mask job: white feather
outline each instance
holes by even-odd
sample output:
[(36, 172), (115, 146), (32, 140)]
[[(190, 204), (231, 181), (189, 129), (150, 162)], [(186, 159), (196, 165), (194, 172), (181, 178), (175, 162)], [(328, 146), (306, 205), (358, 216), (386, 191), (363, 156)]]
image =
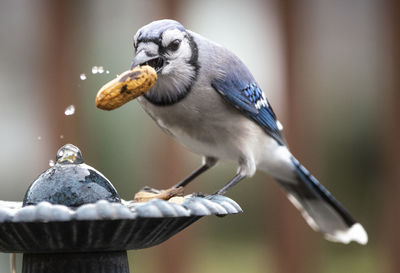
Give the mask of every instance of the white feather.
[(363, 245), (367, 244), (368, 240), (368, 236), (365, 230), (360, 223), (356, 223), (353, 225), (348, 229), (346, 230), (339, 230), (337, 231), (333, 234), (325, 234), (325, 238), (330, 241), (343, 243), (347, 244), (351, 242), (352, 241), (358, 242), (358, 243)]
[(165, 48), (166, 47), (173, 41), (177, 39), (182, 40), (183, 40), (184, 36), (184, 33), (181, 31), (177, 29), (169, 29), (171, 30), (166, 30), (162, 35), (162, 44)]
[(281, 131), (283, 130), (283, 126), (279, 120), (276, 121), (278, 129)]
[(319, 228), (317, 224), (311, 216), (307, 213), (302, 206), (293, 195), (289, 194), (287, 196), (290, 202), (299, 210), (303, 217), (306, 221), (309, 226), (315, 231), (319, 231)]

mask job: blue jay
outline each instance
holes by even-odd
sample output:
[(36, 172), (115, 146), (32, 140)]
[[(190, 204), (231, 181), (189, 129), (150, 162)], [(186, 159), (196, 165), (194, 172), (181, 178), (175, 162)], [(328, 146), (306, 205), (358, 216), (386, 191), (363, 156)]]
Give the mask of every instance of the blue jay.
[(344, 208), (299, 162), (290, 152), (281, 133), (282, 127), (266, 97), (248, 69), (237, 56), (225, 48), (192, 31), (185, 29), (179, 22), (172, 20), (158, 20), (140, 28), (134, 37), (134, 46), (136, 53), (132, 66), (149, 65), (155, 69), (158, 75), (158, 80), (152, 89), (138, 99), (141, 106), (163, 130), (190, 150), (203, 156), (203, 165), (174, 187), (184, 186), (216, 164), (218, 160), (229, 160), (238, 163), (237, 174), (216, 194), (224, 194), (233, 186), (245, 178), (253, 176), (257, 168), (273, 177), (286, 192), (288, 198), (300, 212), (310, 226), (315, 230), (323, 233), (326, 239), (337, 242), (347, 243), (354, 241), (365, 245), (369, 239), (364, 229)]

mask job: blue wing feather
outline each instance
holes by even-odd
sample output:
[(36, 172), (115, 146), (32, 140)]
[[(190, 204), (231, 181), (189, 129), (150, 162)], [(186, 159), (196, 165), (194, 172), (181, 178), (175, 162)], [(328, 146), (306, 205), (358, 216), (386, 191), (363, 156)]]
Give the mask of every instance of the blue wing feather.
[[(276, 140), (281, 145), (285, 145), (284, 139), (278, 126), (276, 116), (264, 95), (262, 91), (255, 82), (249, 71), (242, 71), (247, 73), (237, 73), (241, 71), (234, 71), (229, 77), (225, 77), (218, 79), (212, 80), (212, 87), (217, 91), (230, 103), (263, 128), (267, 134)], [(238, 76), (242, 74), (242, 78)]]

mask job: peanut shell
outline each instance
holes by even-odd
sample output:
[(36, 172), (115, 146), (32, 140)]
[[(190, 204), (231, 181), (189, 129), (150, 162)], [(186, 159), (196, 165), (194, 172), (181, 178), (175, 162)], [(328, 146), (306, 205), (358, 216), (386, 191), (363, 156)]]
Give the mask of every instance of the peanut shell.
[(138, 97), (149, 91), (153, 87), (156, 82), (157, 78), (157, 74), (153, 67), (147, 66), (138, 66), (134, 68), (123, 73), (103, 86), (97, 94), (96, 99), (96, 106), (101, 109), (106, 110), (113, 110)]

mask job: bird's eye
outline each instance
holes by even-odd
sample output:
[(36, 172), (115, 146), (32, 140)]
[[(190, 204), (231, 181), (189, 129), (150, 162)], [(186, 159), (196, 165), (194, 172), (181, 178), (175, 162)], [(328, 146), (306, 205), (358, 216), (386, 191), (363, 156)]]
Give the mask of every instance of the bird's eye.
[(168, 45), (167, 49), (168, 47), (168, 50), (173, 51), (179, 50), (178, 49), (180, 45), (181, 41), (182, 40), (177, 39), (173, 41)]

